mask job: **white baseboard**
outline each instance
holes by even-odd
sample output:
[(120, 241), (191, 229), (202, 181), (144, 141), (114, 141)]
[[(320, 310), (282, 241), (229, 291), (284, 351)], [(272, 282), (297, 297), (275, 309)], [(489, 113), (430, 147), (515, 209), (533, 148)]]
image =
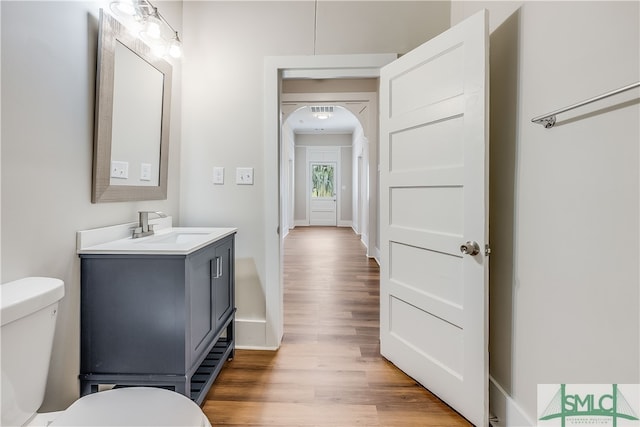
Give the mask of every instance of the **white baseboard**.
[(373, 257), (380, 267), (380, 261), (381, 257), (380, 250), (378, 247), (374, 247), (373, 250), (373, 254), (369, 257)]
[(492, 427), (532, 427), (536, 425), (526, 414), (513, 398), (497, 383), (493, 377), (489, 376), (489, 404), (491, 413), (498, 418), (498, 422), (492, 422)]
[(242, 350), (251, 350), (270, 351), (274, 351), (278, 350), (278, 347), (255, 346), (252, 346), (238, 345), (236, 343), (235, 349)]
[[(294, 228), (299, 226), (302, 227), (306, 227), (311, 226), (308, 220), (296, 220), (295, 225), (294, 223)], [(339, 227), (352, 227), (352, 223), (353, 222), (349, 221), (342, 220), (337, 222), (336, 226)], [(321, 224), (315, 224), (318, 225), (323, 225)]]
[(369, 248), (367, 243), (368, 241), (368, 235), (363, 233), (361, 235), (360, 233), (360, 238), (361, 242), (366, 249), (367, 256), (369, 256)]
[(262, 319), (249, 319), (235, 318), (235, 334), (236, 348), (241, 348), (262, 349), (266, 348), (266, 320)]

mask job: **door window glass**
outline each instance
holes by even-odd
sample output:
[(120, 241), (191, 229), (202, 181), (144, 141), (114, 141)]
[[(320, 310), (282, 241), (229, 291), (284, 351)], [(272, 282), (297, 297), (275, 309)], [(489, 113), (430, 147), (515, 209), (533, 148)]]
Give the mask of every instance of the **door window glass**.
[(316, 164), (312, 166), (312, 198), (333, 197), (334, 193), (334, 166), (325, 164)]

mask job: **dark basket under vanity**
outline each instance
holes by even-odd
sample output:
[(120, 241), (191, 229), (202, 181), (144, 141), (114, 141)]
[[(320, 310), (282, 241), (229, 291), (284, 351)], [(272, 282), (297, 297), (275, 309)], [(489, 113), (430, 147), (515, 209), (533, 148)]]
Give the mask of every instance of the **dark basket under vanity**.
[(200, 405), (225, 362), (233, 357), (235, 345), (234, 336), (234, 233), (187, 255), (81, 254), (81, 360), (80, 375), (81, 395), (97, 392), (100, 385), (133, 386), (152, 386), (172, 389), (185, 395)]

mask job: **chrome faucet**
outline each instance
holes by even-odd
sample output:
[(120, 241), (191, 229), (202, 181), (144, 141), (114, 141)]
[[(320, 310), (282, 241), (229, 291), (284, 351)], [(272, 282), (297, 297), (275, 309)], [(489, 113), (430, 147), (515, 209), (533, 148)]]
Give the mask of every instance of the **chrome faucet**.
[(168, 217), (165, 213), (158, 211), (139, 211), (139, 226), (134, 229), (132, 237), (133, 239), (148, 236), (154, 234), (153, 224), (150, 225), (148, 222), (149, 218), (149, 214), (153, 214), (157, 215), (162, 218)]

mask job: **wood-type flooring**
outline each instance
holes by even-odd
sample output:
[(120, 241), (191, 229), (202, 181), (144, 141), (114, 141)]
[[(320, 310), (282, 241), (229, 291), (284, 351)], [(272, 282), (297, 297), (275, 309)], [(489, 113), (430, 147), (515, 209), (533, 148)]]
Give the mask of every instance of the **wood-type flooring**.
[(375, 261), (366, 257), (364, 247), (351, 228), (300, 227), (291, 231), (285, 240), (284, 267), (284, 335), (281, 347), (276, 351), (237, 350), (233, 361), (227, 362), (203, 403), (202, 408), (214, 426), (398, 426), (453, 427), (470, 425), (465, 419), (381, 356), (379, 352), (379, 267)]

